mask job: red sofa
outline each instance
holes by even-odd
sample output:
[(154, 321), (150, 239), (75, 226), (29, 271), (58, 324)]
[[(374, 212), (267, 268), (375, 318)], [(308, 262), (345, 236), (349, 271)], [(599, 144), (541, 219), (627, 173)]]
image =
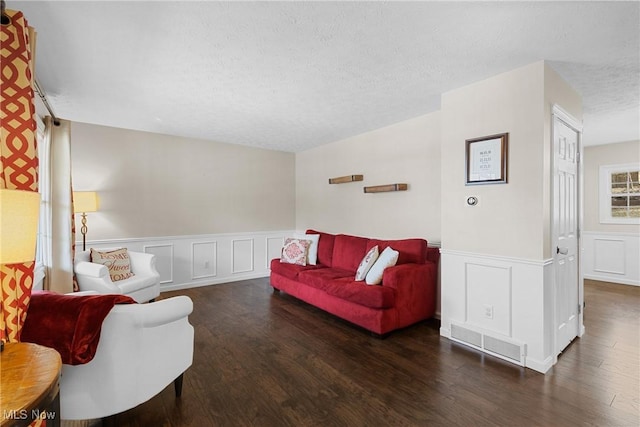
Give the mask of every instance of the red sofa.
[[(336, 235), (307, 229), (307, 234), (319, 234), (317, 265), (302, 266), (283, 263), (278, 258), (271, 261), (270, 281), (273, 288), (284, 292), (379, 335), (383, 335), (433, 316), (435, 311), (439, 252), (437, 248), (428, 248), (426, 239), (380, 240), (341, 234)], [(368, 285), (354, 280), (357, 268), (363, 257), (376, 244), (381, 252), (388, 246), (399, 252), (397, 264), (384, 270), (382, 285)]]

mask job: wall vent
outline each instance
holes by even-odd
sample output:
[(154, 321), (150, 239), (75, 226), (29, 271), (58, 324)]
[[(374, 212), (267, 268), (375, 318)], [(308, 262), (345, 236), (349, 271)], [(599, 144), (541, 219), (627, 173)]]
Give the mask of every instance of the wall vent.
[(510, 359), (516, 362), (516, 363), (520, 363), (522, 358), (520, 346), (490, 336), (484, 335), (484, 347), (485, 349)]
[(469, 344), (471, 344), (477, 347), (482, 347), (482, 334), (460, 326), (453, 324), (451, 326), (451, 337)]
[(526, 354), (526, 344), (518, 343), (507, 338), (498, 338), (476, 330), (451, 322), (451, 336), (452, 340), (471, 346), (485, 352), (514, 363), (524, 366)]

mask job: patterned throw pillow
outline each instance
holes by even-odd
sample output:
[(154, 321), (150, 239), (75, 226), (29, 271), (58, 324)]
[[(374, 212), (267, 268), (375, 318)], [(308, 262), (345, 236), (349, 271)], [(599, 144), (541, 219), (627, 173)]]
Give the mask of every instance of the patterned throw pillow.
[(302, 234), (296, 233), (293, 237), (297, 239), (306, 240), (310, 240), (310, 245), (308, 250), (307, 263), (311, 265), (316, 265), (317, 263), (318, 246), (320, 235), (318, 234)]
[(101, 252), (91, 248), (91, 262), (102, 264), (108, 267), (110, 277), (113, 282), (130, 278), (135, 275), (131, 272), (130, 260), (128, 252), (126, 248), (123, 248), (111, 251)]
[(308, 253), (311, 242), (312, 241), (292, 238), (287, 238), (283, 247), (280, 262), (285, 263), (294, 264), (303, 266), (307, 266), (307, 261)]
[(357, 270), (355, 278), (355, 281), (364, 281), (368, 272), (378, 258), (379, 254), (379, 249), (377, 245), (372, 248), (368, 252), (361, 261)]

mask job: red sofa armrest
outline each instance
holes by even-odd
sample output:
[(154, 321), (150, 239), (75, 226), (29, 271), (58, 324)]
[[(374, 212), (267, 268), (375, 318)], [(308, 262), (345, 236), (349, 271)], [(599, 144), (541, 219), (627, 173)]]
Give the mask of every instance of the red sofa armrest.
[(426, 259), (427, 257), (427, 262), (432, 262), (436, 264), (436, 266), (439, 262), (440, 254), (440, 249), (436, 247), (428, 247), (427, 250), (427, 254)]
[(434, 264), (430, 263), (424, 264), (407, 263), (386, 268), (383, 274), (382, 286), (392, 287), (401, 292), (407, 291), (409, 287), (416, 286), (427, 286), (433, 269)]
[(399, 309), (401, 317), (404, 310), (407, 314), (416, 315), (425, 318), (433, 316), (435, 312), (437, 287), (437, 264), (428, 261), (426, 264), (404, 264), (398, 265), (385, 269), (382, 282), (382, 286), (394, 288), (396, 293), (396, 307)]

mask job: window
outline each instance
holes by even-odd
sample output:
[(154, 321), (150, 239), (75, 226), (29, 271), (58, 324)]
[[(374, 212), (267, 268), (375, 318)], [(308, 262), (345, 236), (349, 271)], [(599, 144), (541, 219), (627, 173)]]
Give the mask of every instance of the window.
[(640, 164), (625, 164), (621, 165), (609, 165), (600, 167), (600, 223), (640, 224), (640, 183), (639, 179), (640, 171)]
[(40, 217), (36, 247), (36, 254), (34, 275), (33, 290), (42, 290), (45, 273), (44, 260), (44, 250), (46, 242), (45, 237), (45, 224), (46, 214), (45, 210), (47, 207), (45, 200), (43, 189), (43, 176), (48, 173), (47, 167), (48, 161), (44, 156), (46, 152), (44, 133), (45, 127), (40, 117), (36, 115), (37, 132), (36, 132), (38, 155), (39, 169), (38, 173), (39, 181), (38, 186), (41, 199), (40, 206)]
[(44, 173), (46, 173), (45, 168), (46, 162), (43, 161), (44, 143), (44, 124), (39, 116), (36, 115), (36, 122), (37, 126), (36, 133), (36, 138), (38, 154), (38, 165), (39, 163), (38, 174), (39, 179), (38, 186), (38, 190), (40, 194), (40, 216), (36, 248), (36, 266), (43, 264), (43, 238), (44, 230), (43, 225), (44, 209), (43, 196), (41, 181)]

